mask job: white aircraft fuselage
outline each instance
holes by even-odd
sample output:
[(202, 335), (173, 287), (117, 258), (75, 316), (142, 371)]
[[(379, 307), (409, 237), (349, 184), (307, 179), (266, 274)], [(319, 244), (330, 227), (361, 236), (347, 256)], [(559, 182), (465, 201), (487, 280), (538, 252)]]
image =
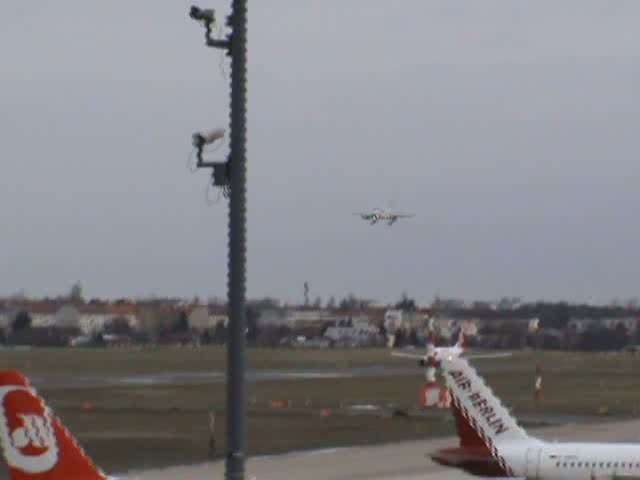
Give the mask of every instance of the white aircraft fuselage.
[[(604, 443), (553, 443), (545, 442), (537, 446), (522, 445), (523, 449), (515, 448), (513, 452), (506, 451), (508, 458), (524, 476), (532, 479), (551, 480), (581, 480), (586, 478), (609, 479), (616, 477), (633, 477), (640, 478), (640, 444)], [(517, 458), (522, 458), (521, 465), (517, 465)]]
[(547, 442), (528, 435), (520, 426), (465, 358), (449, 356), (442, 359), (440, 364), (452, 401), (451, 406), (460, 439), (459, 446), (440, 450), (432, 454), (431, 458), (438, 463), (460, 469), (477, 476), (525, 478), (529, 480), (579, 480), (640, 479), (640, 444), (581, 442)]

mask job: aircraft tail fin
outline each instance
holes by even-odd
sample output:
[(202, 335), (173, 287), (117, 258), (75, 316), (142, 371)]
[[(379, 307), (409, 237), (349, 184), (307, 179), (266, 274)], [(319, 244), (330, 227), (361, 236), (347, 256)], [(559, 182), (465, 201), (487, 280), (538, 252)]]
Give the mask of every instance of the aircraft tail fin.
[(466, 432), (474, 432), (488, 447), (506, 441), (522, 440), (530, 438), (502, 403), (466, 359), (459, 357), (454, 357), (442, 361), (441, 365), (451, 397), (455, 415), (459, 415), (456, 420), (464, 425), (464, 430), (458, 429), (459, 433)]
[(460, 349), (464, 349), (465, 347), (465, 337), (463, 328), (460, 328), (456, 344)]
[(509, 476), (514, 476), (514, 470), (505, 457), (503, 447), (508, 446), (520, 441), (531, 442), (539, 441), (528, 436), (506, 408), (466, 359), (459, 357), (450, 357), (440, 363), (451, 398), (451, 407), (456, 423), (461, 448), (478, 451), (494, 459), (501, 470)]
[(25, 376), (14, 370), (0, 371), (0, 442), (11, 480), (106, 480), (107, 476), (99, 469), (82, 449), (70, 433), (37, 393)]

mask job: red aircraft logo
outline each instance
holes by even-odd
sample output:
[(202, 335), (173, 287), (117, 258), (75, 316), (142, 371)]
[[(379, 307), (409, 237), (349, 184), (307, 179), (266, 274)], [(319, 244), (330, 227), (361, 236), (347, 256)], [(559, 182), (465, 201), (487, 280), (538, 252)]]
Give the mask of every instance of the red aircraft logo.
[(11, 467), (30, 473), (43, 473), (53, 468), (58, 463), (58, 448), (54, 431), (50, 417), (43, 404), (28, 388), (19, 386), (0, 387), (0, 414), (4, 417), (0, 419), (0, 440), (4, 448), (7, 461)]

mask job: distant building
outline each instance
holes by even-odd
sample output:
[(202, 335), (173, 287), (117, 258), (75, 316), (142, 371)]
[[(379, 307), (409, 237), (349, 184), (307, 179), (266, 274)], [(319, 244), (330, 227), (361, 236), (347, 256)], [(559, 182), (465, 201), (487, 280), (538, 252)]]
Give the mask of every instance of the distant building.
[(214, 308), (207, 306), (200, 305), (187, 309), (188, 319), (190, 329), (201, 332), (214, 330), (219, 323), (227, 324), (228, 320), (228, 316), (225, 308)]
[(374, 304), (369, 305), (365, 312), (368, 317), (370, 322), (378, 326), (383, 326), (385, 318), (385, 314), (388, 310), (386, 306), (382, 306)]
[(209, 325), (213, 325), (214, 327), (221, 323), (226, 326), (228, 324), (229, 318), (226, 307), (218, 307), (210, 306), (208, 313), (208, 321)]
[(382, 337), (379, 333), (379, 328), (373, 325), (367, 320), (355, 320), (349, 319), (336, 322), (336, 325), (328, 327), (324, 334), (325, 337), (335, 342), (345, 342), (360, 345), (368, 345), (379, 344), (383, 341)]
[(35, 328), (47, 328), (51, 327), (62, 328), (77, 328), (79, 319), (77, 308), (70, 302), (47, 300), (30, 302), (26, 301), (17, 302), (9, 305), (6, 314), (10, 325), (21, 312), (27, 313), (31, 319), (31, 326)]
[(578, 334), (582, 334), (591, 327), (603, 327), (609, 329), (615, 329), (618, 324), (622, 324), (628, 332), (632, 334), (636, 332), (638, 328), (638, 323), (639, 319), (636, 317), (629, 316), (625, 317), (614, 317), (592, 318), (585, 318), (575, 317), (570, 319), (567, 326)]
[(583, 334), (590, 326), (596, 322), (596, 320), (591, 318), (574, 318), (576, 317), (570, 319), (567, 325), (568, 328), (573, 330), (578, 334)]
[(33, 302), (28, 304), (22, 305), (15, 309), (15, 315), (21, 312), (25, 312), (28, 313), (32, 320), (31, 325), (33, 327), (52, 327), (56, 326), (56, 314), (61, 307), (61, 303), (55, 302), (42, 301), (40, 302)]
[(263, 326), (286, 326), (292, 328), (301, 328), (305, 325), (316, 325), (324, 322), (335, 321), (338, 317), (328, 310), (316, 309), (298, 309), (276, 308), (261, 309), (258, 323)]
[(109, 320), (117, 318), (122, 318), (126, 320), (129, 326), (133, 329), (139, 328), (139, 322), (136, 303), (122, 302), (113, 303), (107, 304), (107, 311), (109, 316)]
[(638, 327), (638, 320), (636, 317), (628, 316), (629, 317), (613, 318), (603, 318), (602, 321), (607, 328), (611, 329), (615, 329), (619, 325), (624, 326), (628, 333), (635, 333)]
[(422, 311), (405, 311), (397, 309), (387, 309), (384, 314), (384, 326), (387, 331), (394, 331), (400, 328), (406, 331), (413, 330), (414, 329), (422, 333), (427, 326), (429, 315)]
[(135, 304), (117, 304), (97, 303), (82, 305), (78, 307), (79, 322), (79, 326), (84, 335), (89, 335), (104, 331), (108, 324), (117, 318), (124, 319), (132, 329), (138, 328), (138, 317)]
[(79, 314), (79, 324), (82, 332), (87, 335), (94, 334), (103, 331), (109, 319), (109, 315), (105, 305), (85, 305), (81, 307)]
[(306, 323), (315, 323), (335, 320), (336, 317), (332, 313), (325, 310), (319, 309), (296, 309), (291, 311), (291, 318), (294, 325), (298, 325)]
[(79, 314), (78, 310), (74, 305), (70, 304), (64, 304), (56, 311), (55, 315), (54, 326), (61, 328), (79, 328)]
[(438, 317), (434, 319), (434, 326), (436, 331), (440, 337), (451, 338), (457, 331), (459, 329), (462, 322), (457, 319), (446, 317)]
[(293, 324), (294, 318), (291, 312), (285, 309), (281, 308), (265, 308), (260, 310), (258, 322), (261, 326), (285, 326)]
[(209, 323), (209, 310), (208, 306), (199, 305), (199, 306), (190, 307), (187, 311), (189, 328), (193, 330), (201, 331), (205, 331), (213, 328), (216, 326)]

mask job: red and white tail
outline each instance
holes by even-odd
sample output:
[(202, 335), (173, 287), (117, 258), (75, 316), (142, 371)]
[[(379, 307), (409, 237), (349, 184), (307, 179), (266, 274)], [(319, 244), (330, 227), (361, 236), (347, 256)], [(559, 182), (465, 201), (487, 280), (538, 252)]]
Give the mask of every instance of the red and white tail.
[(507, 409), (465, 358), (456, 357), (441, 363), (446, 383), (451, 395), (452, 401), (467, 421), (468, 425), (488, 444), (506, 443), (530, 438)]
[(540, 441), (527, 435), (507, 409), (483, 380), (464, 358), (457, 357), (443, 360), (441, 364), (447, 386), (451, 396), (451, 406), (457, 425), (461, 448), (470, 449), (491, 457), (496, 463), (500, 470), (509, 476), (513, 476), (513, 469), (504, 454), (504, 449), (512, 447), (520, 442), (532, 444)]
[(0, 371), (0, 442), (11, 480), (106, 480), (107, 478), (85, 453), (58, 418), (38, 395), (24, 375), (14, 370)]

